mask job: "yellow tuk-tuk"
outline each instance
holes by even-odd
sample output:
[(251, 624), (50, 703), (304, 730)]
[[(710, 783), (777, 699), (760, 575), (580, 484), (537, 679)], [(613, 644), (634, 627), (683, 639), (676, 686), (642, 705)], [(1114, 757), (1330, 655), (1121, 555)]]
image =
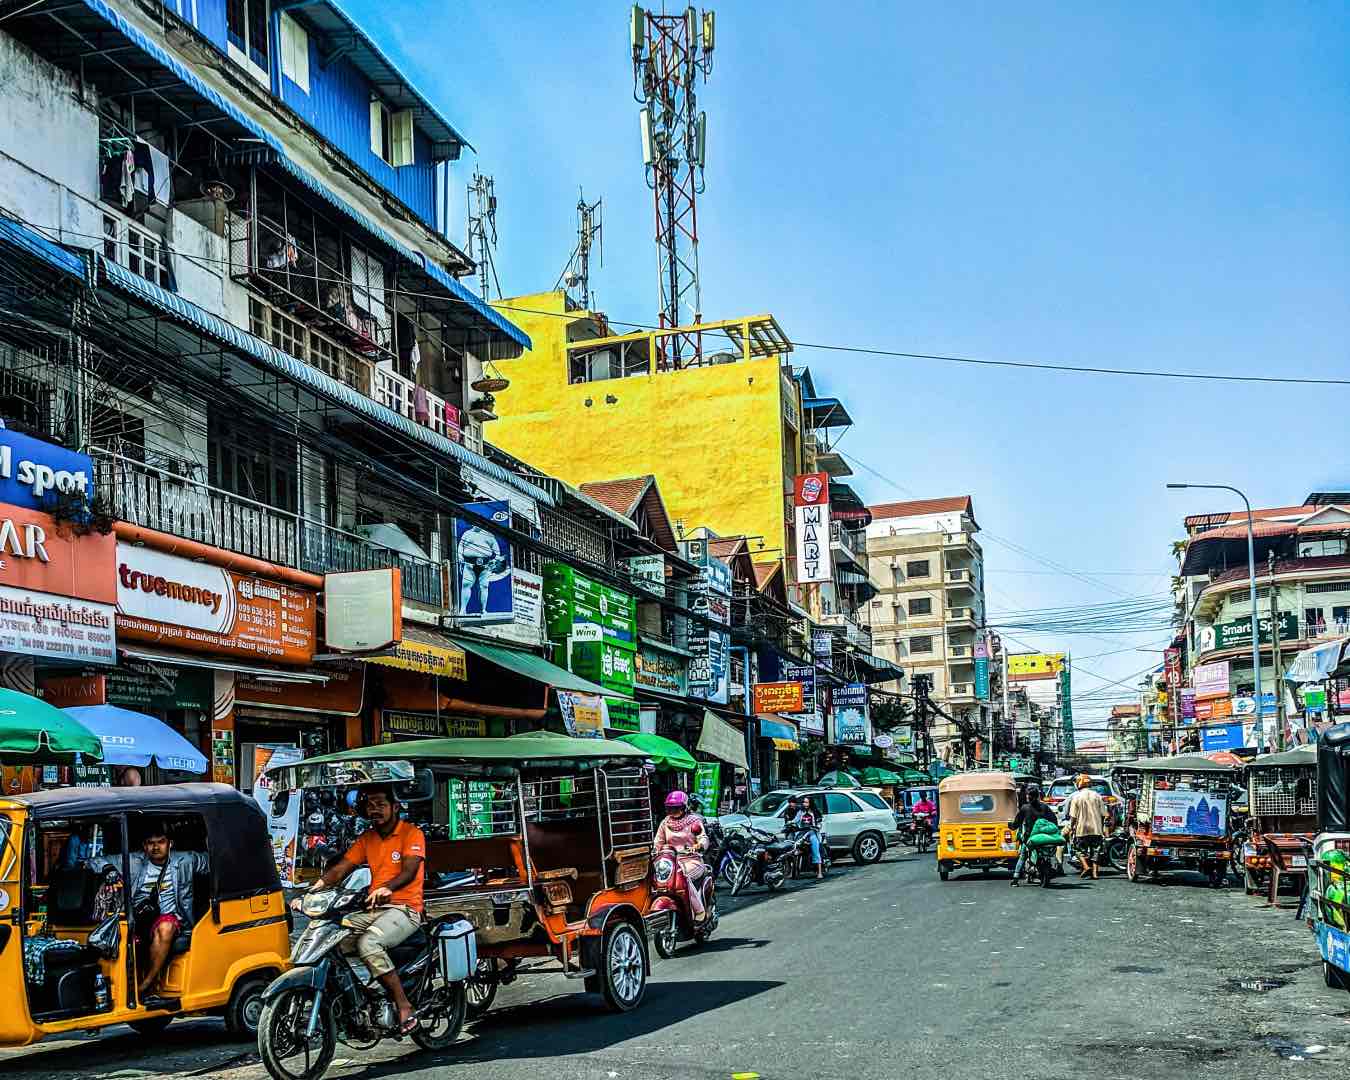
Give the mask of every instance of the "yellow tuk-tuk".
[[(205, 1013), (221, 1015), (231, 1033), (255, 1037), (265, 987), (289, 966), (289, 918), (272, 852), (267, 820), (257, 802), (222, 784), (184, 784), (125, 788), (68, 788), (0, 799), (0, 982), (10, 991), (0, 1015), (0, 1046), (23, 1046), (54, 1034), (127, 1023), (142, 1034), (158, 1034), (178, 1015)], [(162, 977), (144, 996), (137, 993), (149, 948), (136, 938), (135, 868), (151, 874), (158, 865), (161, 896), (171, 888), (163, 879), (169, 865), (177, 867), (167, 880), (178, 887), (171, 904), (184, 908)], [(172, 845), (166, 862), (156, 865), (142, 850), (142, 840), (166, 832)]]
[(940, 880), (947, 881), (952, 870), (965, 867), (978, 868), (986, 873), (996, 865), (1013, 870), (1019, 853), (1018, 840), (1011, 826), (1018, 810), (1018, 788), (1014, 775), (1006, 772), (976, 772), (949, 776), (940, 782), (938, 790), (940, 824), (936, 855)]

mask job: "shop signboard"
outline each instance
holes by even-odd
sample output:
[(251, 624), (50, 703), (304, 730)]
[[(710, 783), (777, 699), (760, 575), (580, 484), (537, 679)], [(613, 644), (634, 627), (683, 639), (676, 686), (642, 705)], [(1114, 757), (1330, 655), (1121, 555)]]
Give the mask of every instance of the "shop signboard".
[(752, 711), (757, 714), (768, 713), (793, 714), (804, 711), (804, 700), (803, 687), (801, 682), (785, 682), (757, 683), (752, 686)]
[(830, 628), (822, 627), (813, 627), (811, 633), (811, 643), (813, 658), (818, 669), (828, 672), (833, 672), (833, 659), (834, 633)]
[(635, 733), (642, 730), (641, 710), (637, 701), (628, 698), (608, 696), (605, 698), (606, 724), (608, 729), (625, 733)]
[(175, 710), (194, 710), (209, 716), (213, 714), (214, 688), (214, 673), (209, 669), (146, 663), (127, 659), (115, 670), (105, 674), (105, 696), (107, 702), (140, 712), (159, 715)]
[(508, 540), (483, 527), (481, 521), (487, 521), (504, 528), (511, 527), (511, 507), (505, 500), (464, 503), (468, 516), (454, 520), (454, 541), (456, 576), (457, 617), (460, 622), (480, 624), (509, 622), (513, 621), (512, 554)]
[(87, 505), (94, 497), (94, 469), (91, 457), (9, 429), (0, 429), (0, 503), (37, 510), (52, 510), (60, 500), (75, 498)]
[(575, 737), (603, 739), (606, 722), (607, 705), (605, 699), (600, 696), (567, 691), (556, 691), (556, 697), (566, 732)]
[(348, 716), (357, 716), (363, 711), (366, 665), (359, 663), (325, 663), (318, 673), (327, 677), (327, 683), (295, 683), (239, 676), (236, 685), (236, 704), (243, 706), (254, 706), (288, 711)]
[(659, 554), (632, 557), (627, 560), (627, 566), (630, 577), (635, 587), (647, 593), (658, 596), (665, 596), (665, 557)]
[(117, 630), (125, 638), (197, 652), (231, 655), (291, 664), (307, 664), (314, 658), (316, 638), (317, 595), (314, 590), (173, 555), (145, 546), (117, 542)]
[(1232, 715), (1232, 699), (1226, 698), (1198, 699), (1194, 702), (1195, 712), (1194, 720), (1203, 721), (1222, 719)]
[(1246, 745), (1244, 738), (1244, 725), (1240, 723), (1228, 723), (1201, 728), (1201, 748), (1203, 752), (1240, 749)]
[(235, 786), (235, 776), (234, 730), (230, 729), (212, 729), (212, 782)]
[(902, 724), (896, 726), (890, 733), (893, 740), (893, 747), (898, 756), (911, 755), (915, 753), (914, 727), (910, 724)]
[(1180, 648), (1166, 648), (1164, 652), (1164, 668), (1166, 685), (1173, 690), (1180, 687), (1182, 679), (1182, 653)]
[(304, 758), (304, 751), (294, 745), (274, 744), (259, 744), (254, 749), (254, 771), (252, 791), (267, 820), (273, 853), (282, 883), (287, 886), (295, 886), (295, 862), (299, 831), (299, 818), (303, 800), (291, 797), (284, 813), (277, 817), (272, 816), (273, 787), (264, 770), (295, 764)]
[(705, 817), (718, 815), (719, 810), (721, 765), (717, 762), (700, 762), (697, 766), (694, 779), (694, 796), (700, 804), (701, 812)]
[[(1256, 713), (1256, 698), (1251, 695), (1243, 695), (1232, 698), (1232, 715), (1246, 717), (1254, 717)], [(1261, 712), (1265, 715), (1274, 715), (1276, 711), (1276, 697), (1274, 691), (1267, 691), (1262, 694), (1262, 703)]]
[(1197, 700), (1219, 697), (1228, 697), (1230, 692), (1230, 662), (1226, 660), (1197, 665), (1193, 672), (1192, 682)]
[(486, 734), (486, 721), (480, 717), (468, 717), (457, 714), (402, 710), (382, 710), (380, 714), (380, 727), (386, 742), (404, 738), (435, 738), (450, 737), (459, 738), (480, 737)]
[(1194, 687), (1181, 687), (1179, 692), (1181, 716), (1183, 720), (1192, 720), (1196, 718), (1196, 697)]
[(803, 704), (798, 714), (805, 716), (815, 715), (817, 704), (817, 690), (816, 669), (813, 664), (802, 664), (785, 660), (779, 663), (780, 680), (802, 684)]
[(387, 648), (401, 640), (402, 623), (401, 570), (397, 567), (328, 574), (324, 576), (324, 639), (328, 648), (343, 651), (374, 651)]
[(730, 699), (730, 634), (709, 624), (729, 625), (731, 617), (730, 602), (732, 575), (729, 567), (708, 553), (707, 545), (703, 544), (695, 561), (700, 567), (700, 575), (694, 585), (689, 604), (691, 610), (707, 619), (708, 623), (691, 619), (689, 630), (689, 648), (693, 655), (689, 667), (689, 694), (717, 704), (728, 704)]
[[(1226, 623), (1216, 623), (1213, 628), (1214, 634), (1214, 648), (1223, 649), (1250, 646), (1252, 634), (1251, 627), (1251, 615), (1248, 615)], [(1279, 613), (1279, 640), (1296, 640), (1299, 636), (1298, 619), (1296, 613), (1291, 611)], [(1260, 643), (1268, 645), (1271, 641), (1272, 620), (1268, 614), (1260, 617), (1258, 625), (1258, 638)]]
[(100, 705), (106, 703), (106, 676), (102, 674), (83, 673), (76, 675), (58, 675), (39, 671), (35, 677), (39, 696), (53, 706), (60, 708)]
[(838, 745), (867, 747), (870, 743), (872, 736), (867, 685), (862, 683), (848, 683), (834, 688), (831, 696), (832, 742)]
[(583, 628), (582, 635), (592, 628), (598, 628), (597, 636), (636, 648), (636, 607), (634, 599), (630, 594), (595, 581), (562, 563), (550, 563), (544, 568), (543, 607), (544, 621), (549, 639), (558, 642), (578, 636), (578, 628)]
[(1306, 689), (1303, 694), (1304, 709), (1325, 710), (1327, 702), (1327, 691), (1324, 687)]
[(541, 615), (543, 604), (543, 577), (515, 567), (512, 572), (512, 608), (513, 616), (511, 621), (481, 627), (482, 632), (489, 636), (537, 647), (542, 642)]
[(1225, 834), (1226, 802), (1222, 795), (1209, 792), (1171, 790), (1153, 792), (1152, 830), (1155, 835), (1185, 835), (1222, 838)]
[(830, 582), (833, 577), (832, 558), (829, 533), (830, 521), (829, 475), (822, 472), (796, 475), (793, 487), (796, 583), (803, 584)]
[(635, 687), (675, 696), (686, 696), (688, 692), (688, 661), (684, 656), (658, 648), (644, 641), (639, 646), (635, 659), (633, 683)]
[(467, 659), (465, 651), (457, 645), (427, 631), (409, 627), (403, 631), (403, 639), (387, 655), (366, 657), (364, 662), (463, 681), (467, 680)]
[(743, 770), (749, 771), (744, 734), (709, 710), (704, 709), (702, 727), (697, 747), (698, 750)]
[(592, 641), (573, 641), (570, 648), (570, 670), (607, 690), (617, 691), (625, 695), (631, 695), (634, 687), (636, 660), (636, 651), (606, 640)]
[(989, 666), (988, 645), (987, 638), (982, 634), (976, 638), (974, 645), (974, 659), (975, 695), (978, 700), (987, 700), (989, 696)]
[(1007, 659), (1007, 670), (1010, 680), (1023, 680), (1050, 679), (1058, 675), (1064, 659), (1064, 654), (1045, 654), (1030, 653), (1009, 655)]

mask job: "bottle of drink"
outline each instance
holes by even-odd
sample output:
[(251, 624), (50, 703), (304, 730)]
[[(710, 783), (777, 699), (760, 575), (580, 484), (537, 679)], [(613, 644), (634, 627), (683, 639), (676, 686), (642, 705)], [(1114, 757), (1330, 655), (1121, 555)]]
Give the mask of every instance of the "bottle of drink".
[(100, 1012), (110, 1010), (112, 1006), (111, 984), (108, 976), (100, 973), (95, 975), (94, 984), (94, 990), (95, 1010)]

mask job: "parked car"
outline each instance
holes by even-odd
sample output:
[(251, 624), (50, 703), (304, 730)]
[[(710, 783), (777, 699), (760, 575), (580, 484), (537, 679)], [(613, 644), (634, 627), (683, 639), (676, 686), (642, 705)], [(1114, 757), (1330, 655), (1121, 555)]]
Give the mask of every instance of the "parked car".
[[(1109, 776), (1090, 774), (1090, 786), (1104, 799), (1110, 822), (1115, 823), (1120, 821), (1124, 805), (1120, 792), (1113, 786)], [(1048, 786), (1043, 799), (1058, 812), (1062, 814), (1061, 807), (1076, 790), (1076, 778), (1078, 774), (1056, 777)]]
[(782, 833), (784, 826), (783, 818), (789, 796), (809, 796), (821, 820), (832, 856), (851, 855), (858, 863), (874, 863), (880, 860), (886, 849), (900, 842), (894, 811), (878, 793), (865, 789), (827, 789), (803, 787), (775, 790), (756, 799), (742, 812), (721, 815), (718, 820), (724, 829), (749, 826), (773, 833)]

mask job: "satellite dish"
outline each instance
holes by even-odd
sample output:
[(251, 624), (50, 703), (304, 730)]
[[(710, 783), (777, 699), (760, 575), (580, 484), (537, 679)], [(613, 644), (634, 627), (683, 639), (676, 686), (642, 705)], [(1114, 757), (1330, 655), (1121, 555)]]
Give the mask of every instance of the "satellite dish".
[(575, 287), (580, 281), (579, 275), (573, 271), (567, 271), (564, 276), (564, 283), (569, 288)]

